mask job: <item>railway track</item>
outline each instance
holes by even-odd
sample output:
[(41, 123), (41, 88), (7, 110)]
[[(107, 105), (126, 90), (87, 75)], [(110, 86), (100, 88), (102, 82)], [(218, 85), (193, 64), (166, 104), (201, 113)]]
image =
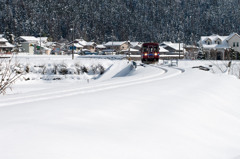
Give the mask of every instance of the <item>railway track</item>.
[(148, 65), (145, 67), (154, 67), (162, 70), (164, 70), (159, 73), (156, 74), (143, 77), (134, 78), (122, 81), (118, 80), (117, 81), (105, 82), (97, 83), (97, 82), (84, 87), (67, 89), (59, 91), (52, 91), (45, 93), (37, 93), (33, 95), (28, 95), (20, 94), (13, 97), (11, 97), (0, 100), (0, 107), (2, 107), (21, 104), (35, 102), (47, 100), (51, 99), (55, 99), (73, 96), (77, 95), (93, 93), (107, 90), (130, 86), (135, 85), (142, 84), (155, 81), (162, 80), (176, 76), (184, 72), (184, 70), (177, 68), (168, 67), (157, 65)]

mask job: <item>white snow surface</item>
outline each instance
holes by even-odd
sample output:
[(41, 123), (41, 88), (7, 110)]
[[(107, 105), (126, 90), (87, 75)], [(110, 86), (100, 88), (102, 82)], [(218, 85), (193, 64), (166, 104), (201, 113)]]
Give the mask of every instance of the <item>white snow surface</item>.
[[(75, 59), (90, 65), (97, 61), (105, 64), (108, 69), (104, 74), (95, 80), (85, 81), (72, 80), (48, 81), (41, 80), (29, 81), (19, 81), (13, 86), (13, 91), (4, 96), (0, 96), (0, 159), (73, 159), (77, 158), (88, 159), (203, 159), (240, 159), (240, 153), (240, 81), (237, 77), (223, 73), (214, 73), (191, 68), (195, 66), (207, 66), (213, 63), (206, 61), (180, 61), (178, 67), (170, 67), (162, 64), (138, 66), (134, 68), (125, 60), (85, 59)], [(50, 62), (63, 59), (66, 63), (71, 63), (71, 57), (52, 57), (48, 59), (34, 56), (24, 56), (17, 59), (31, 63), (36, 63), (44, 61)]]

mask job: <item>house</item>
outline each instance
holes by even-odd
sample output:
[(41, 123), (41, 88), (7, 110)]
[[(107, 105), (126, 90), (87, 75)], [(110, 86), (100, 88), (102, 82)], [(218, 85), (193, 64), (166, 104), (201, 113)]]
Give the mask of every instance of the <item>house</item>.
[(130, 42), (130, 47), (134, 49), (139, 50), (141, 49), (143, 43), (141, 42)]
[(180, 55), (180, 58), (184, 58), (184, 44), (182, 43), (176, 43), (168, 42), (164, 42), (159, 45), (160, 47), (160, 55), (161, 53), (161, 47), (163, 51), (163, 49), (164, 49), (168, 51), (168, 52), (165, 51), (164, 55), (167, 55), (172, 58), (179, 58)]
[(121, 52), (122, 54), (129, 55), (129, 51), (130, 53), (130, 55), (140, 55), (141, 51), (137, 49), (129, 48), (130, 49), (122, 50)]
[(210, 36), (202, 36), (199, 42), (198, 43), (200, 48), (200, 52), (201, 52), (205, 55), (205, 59), (221, 60), (230, 59), (230, 54), (231, 50), (235, 50), (233, 51), (237, 53), (236, 54), (239, 58), (240, 46), (240, 37), (237, 33), (233, 33), (228, 36), (220, 36), (215, 34)]
[(50, 43), (48, 41), (48, 37), (37, 37), (38, 41), (38, 44), (37, 42), (36, 47), (35, 54), (45, 54), (49, 55), (50, 54), (52, 50), (49, 46)]
[(197, 59), (199, 48), (197, 46), (193, 45), (185, 45), (184, 48), (186, 50), (185, 53), (185, 59), (189, 59), (193, 60)]
[(37, 37), (39, 44), (41, 43), (46, 44), (48, 41), (48, 37)]
[(130, 45), (131, 44), (127, 41), (109, 41), (111, 42), (107, 42), (107, 43), (103, 45), (105, 46), (107, 50), (112, 50), (112, 51), (117, 53), (118, 54), (122, 52), (122, 50), (126, 50), (129, 49)]
[(183, 48), (184, 44), (182, 43), (176, 43), (168, 42), (164, 42), (159, 45), (170, 52), (168, 53), (175, 54), (179, 54), (179, 51), (182, 55), (184, 53), (184, 49)]
[(72, 53), (72, 48), (74, 52), (74, 53), (78, 53), (82, 52), (83, 48), (83, 46), (77, 42), (75, 41), (68, 43), (67, 48), (68, 46), (68, 53)]
[(159, 46), (159, 51), (160, 55), (165, 55), (169, 54), (169, 51), (164, 48), (165, 47)]
[(74, 43), (77, 43), (81, 45), (82, 46), (84, 47), (81, 49), (86, 49), (90, 51), (91, 52), (96, 52), (96, 48), (97, 44), (94, 42), (88, 42), (81, 38), (82, 39), (78, 39), (74, 40)]
[(100, 44), (96, 46), (96, 53), (97, 51), (100, 55), (103, 51), (104, 49), (105, 51), (106, 47), (104, 45)]
[(38, 38), (37, 38), (33, 36), (21, 36), (17, 38), (16, 37), (15, 42), (19, 44), (17, 45), (23, 49), (22, 51), (25, 52), (32, 54), (34, 54), (36, 50), (36, 45), (37, 45), (39, 41)]
[(47, 46), (48, 44), (48, 48), (51, 48), (51, 54), (56, 55), (63, 55), (65, 51), (66, 53), (68, 51), (68, 49), (65, 49), (65, 43), (61, 43), (57, 42), (49, 43), (48, 41)]
[(0, 53), (11, 53), (12, 50), (15, 46), (9, 43), (7, 39), (6, 41), (5, 37), (4, 39), (3, 36), (0, 36)]
[(84, 49), (87, 49), (91, 51), (89, 52), (96, 52), (96, 46), (97, 46), (95, 42), (87, 42), (85, 46), (84, 45)]

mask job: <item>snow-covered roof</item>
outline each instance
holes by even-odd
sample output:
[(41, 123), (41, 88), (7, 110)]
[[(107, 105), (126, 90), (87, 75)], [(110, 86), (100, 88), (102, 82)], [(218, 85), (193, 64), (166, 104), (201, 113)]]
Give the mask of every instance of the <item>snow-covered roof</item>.
[(35, 42), (39, 41), (38, 38), (37, 38), (33, 36), (20, 36), (20, 38), (26, 41), (37, 41)]
[(78, 43), (74, 43), (74, 46), (77, 48), (83, 48), (83, 46)]
[(0, 36), (0, 42), (4, 44), (0, 44), (0, 48), (11, 48), (15, 47), (15, 46), (9, 43), (8, 40), (4, 39), (6, 38), (1, 38)]
[(39, 42), (42, 41), (40, 42), (45, 42), (46, 44), (48, 37), (39, 37), (37, 38)]
[(234, 36), (236, 35), (239, 36), (237, 33), (233, 33), (231, 34), (224, 40), (228, 41)]
[(83, 39), (75, 39), (75, 41), (76, 41), (83, 46), (85, 46), (87, 43), (88, 42)]
[(2, 46), (0, 43), (0, 48), (13, 48), (16, 47), (8, 42), (5, 42)]
[(201, 37), (201, 41), (204, 42), (209, 39), (213, 42), (214, 42), (219, 39), (222, 41), (223, 41), (229, 36), (221, 36), (214, 34), (215, 35), (207, 36), (203, 36)]
[[(130, 52), (139, 52), (139, 50), (131, 48), (130, 49)], [(125, 49), (127, 50), (122, 50), (122, 52), (128, 52), (129, 50), (129, 49)]]
[(165, 48), (160, 46), (159, 49), (160, 47), (159, 52), (161, 53), (165, 52), (163, 53), (168, 52), (169, 52), (169, 51), (165, 49)]
[(95, 44), (95, 42), (86, 42), (85, 46), (91, 46)]
[(80, 45), (85, 46), (91, 46), (95, 44), (95, 42), (88, 42), (83, 39), (75, 39), (74, 41), (76, 42), (77, 41)]
[(56, 42), (48, 42), (44, 45), (48, 47), (51, 46), (56, 46)]
[(198, 47), (195, 45), (185, 45), (184, 48), (193, 48), (197, 49)]
[(82, 49), (83, 52), (90, 52), (90, 50), (86, 49)]
[(0, 38), (1, 38), (5, 35), (2, 34), (0, 34)]
[(166, 41), (163, 42), (159, 45), (166, 45), (164, 46), (171, 44), (172, 44), (172, 42)]
[(139, 47), (141, 47), (142, 43), (140, 42), (130, 42), (131, 47), (141, 46)]
[[(216, 34), (209, 36), (202, 36), (200, 41), (198, 43), (205, 49), (225, 49), (230, 48), (229, 43), (228, 45), (228, 40), (230, 40), (233, 36), (237, 35), (240, 36), (236, 33), (233, 33), (228, 36), (224, 36), (214, 35)], [(217, 40), (219, 40), (220, 38), (221, 42), (220, 45), (219, 43), (218, 45)], [(207, 43), (209, 39), (210, 41), (211, 39), (211, 43), (209, 44)]]
[(105, 52), (115, 52), (115, 50), (111, 49), (106, 49), (101, 51)]
[(103, 45), (97, 45), (96, 48), (100, 49), (104, 49), (107, 48)]
[(5, 38), (1, 38), (0, 36), (0, 42), (7, 42), (7, 40)]
[[(175, 50), (179, 50), (179, 43), (165, 42), (164, 42), (160, 44), (161, 47), (166, 48), (167, 46), (173, 48)], [(180, 43), (180, 50), (183, 51), (183, 48), (184, 44), (182, 43)]]
[(108, 46), (120, 46), (124, 44), (125, 43), (127, 43), (127, 41), (110, 41), (107, 43), (103, 45)]

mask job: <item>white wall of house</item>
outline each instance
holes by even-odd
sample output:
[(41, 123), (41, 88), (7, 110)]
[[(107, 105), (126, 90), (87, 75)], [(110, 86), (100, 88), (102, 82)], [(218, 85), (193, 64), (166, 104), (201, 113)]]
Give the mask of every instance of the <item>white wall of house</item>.
[(240, 52), (240, 38), (236, 33), (228, 42), (229, 46), (231, 47), (236, 51)]
[(34, 45), (29, 44), (31, 43), (24, 42), (26, 43), (22, 43), (22, 48), (23, 46), (24, 52), (26, 52), (32, 54), (34, 54)]
[(128, 43), (124, 43), (124, 44), (120, 46), (120, 50), (125, 50), (129, 48), (129, 44)]

